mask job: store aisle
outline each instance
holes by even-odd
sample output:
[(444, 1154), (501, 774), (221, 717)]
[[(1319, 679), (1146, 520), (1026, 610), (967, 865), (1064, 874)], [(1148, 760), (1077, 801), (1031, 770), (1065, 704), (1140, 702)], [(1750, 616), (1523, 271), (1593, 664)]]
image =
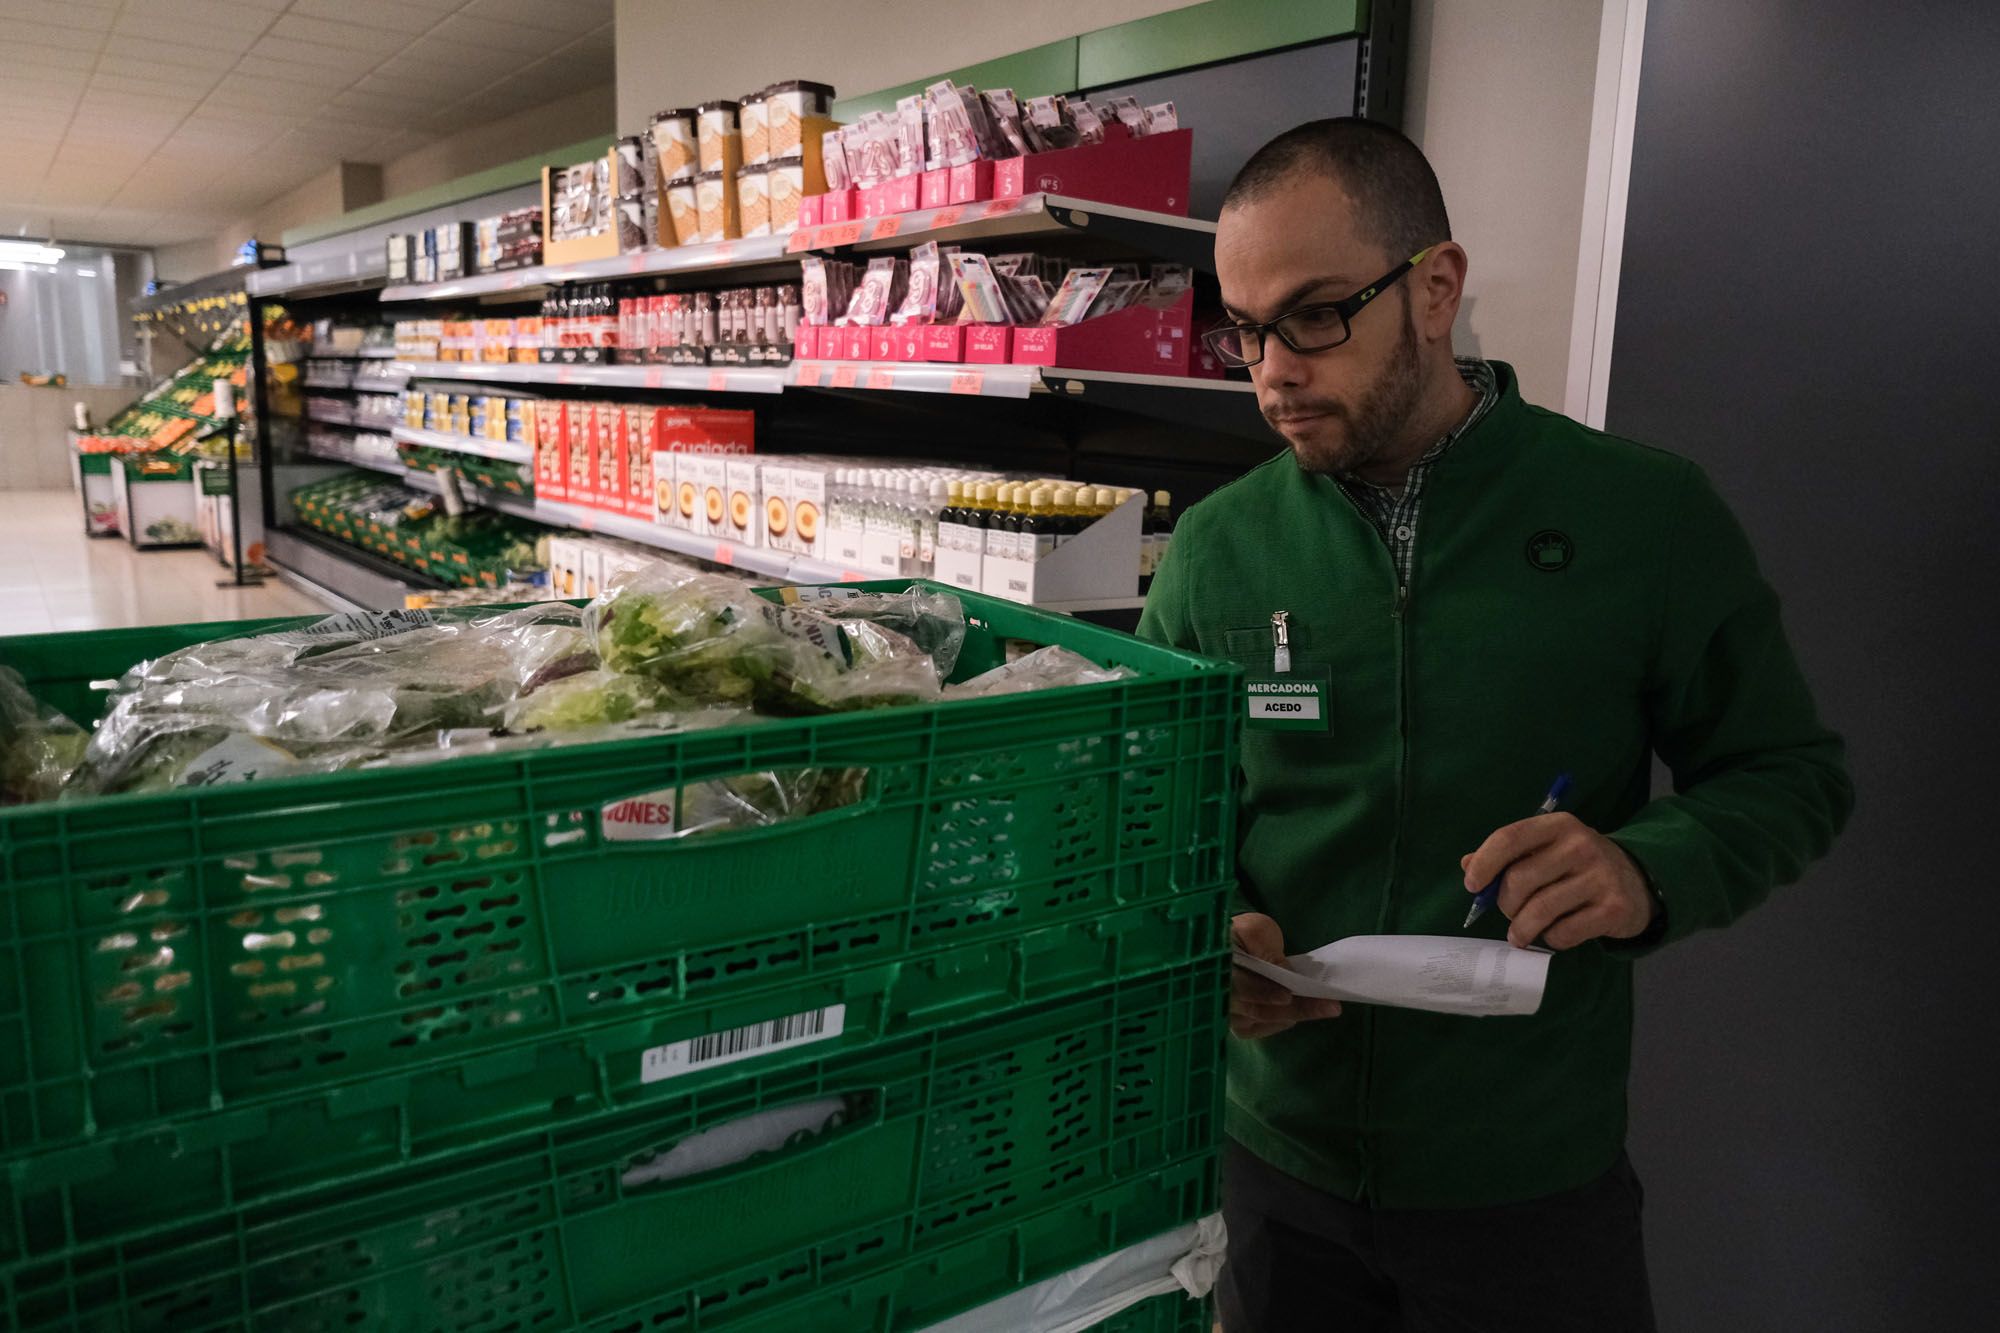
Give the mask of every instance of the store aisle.
[(0, 635), (319, 613), (327, 609), (315, 600), (275, 580), (247, 590), (214, 586), (229, 573), (204, 549), (138, 551), (120, 538), (89, 538), (83, 534), (79, 499), (69, 490), (0, 491)]

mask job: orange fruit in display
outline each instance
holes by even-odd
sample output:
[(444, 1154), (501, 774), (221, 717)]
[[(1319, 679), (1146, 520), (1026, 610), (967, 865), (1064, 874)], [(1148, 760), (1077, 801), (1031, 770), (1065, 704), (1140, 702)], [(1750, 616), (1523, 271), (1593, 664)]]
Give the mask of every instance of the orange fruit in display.
[(819, 513), (817, 506), (807, 500), (797, 506), (795, 517), (798, 535), (801, 540), (811, 542), (816, 536)]
[(684, 518), (690, 519), (694, 516), (697, 489), (692, 482), (682, 482), (679, 488), (679, 511)]
[(767, 525), (772, 535), (782, 535), (789, 529), (789, 516), (786, 502), (780, 497), (771, 497), (766, 502)]
[(714, 525), (720, 525), (724, 517), (724, 499), (720, 488), (709, 487), (706, 492), (706, 501), (705, 510), (708, 522)]
[(732, 526), (739, 530), (747, 530), (750, 521), (751, 507), (750, 499), (747, 493), (742, 491), (736, 491), (731, 494), (730, 505), (730, 517)]

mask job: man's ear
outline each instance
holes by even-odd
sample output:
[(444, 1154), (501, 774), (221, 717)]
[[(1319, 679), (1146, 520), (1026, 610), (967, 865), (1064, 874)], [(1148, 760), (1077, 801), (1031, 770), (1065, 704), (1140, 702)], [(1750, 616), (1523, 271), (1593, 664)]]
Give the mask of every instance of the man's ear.
[(1434, 245), (1424, 262), (1409, 278), (1415, 285), (1412, 295), (1414, 317), (1420, 334), (1428, 341), (1449, 340), (1461, 303), (1469, 261), (1465, 250), (1455, 242), (1447, 241)]

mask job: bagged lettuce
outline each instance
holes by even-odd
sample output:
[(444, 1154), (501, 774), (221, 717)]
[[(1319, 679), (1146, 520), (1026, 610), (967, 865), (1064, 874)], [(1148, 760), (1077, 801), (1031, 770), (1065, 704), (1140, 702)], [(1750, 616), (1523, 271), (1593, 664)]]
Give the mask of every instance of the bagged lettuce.
[(904, 633), (864, 618), (840, 619), (809, 605), (778, 605), (763, 599), (735, 581), (656, 564), (633, 573), (585, 609), (585, 626), (608, 670), (652, 677), (691, 699), (709, 703), (748, 704), (776, 713), (816, 713), (938, 699), (943, 678), (933, 657)]
[(89, 737), (73, 720), (33, 698), (19, 673), (0, 665), (0, 806), (49, 799), (56, 795), (81, 759)]
[(944, 693), (947, 699), (983, 698), (1063, 686), (1100, 683), (1131, 678), (1139, 674), (1127, 667), (1103, 667), (1068, 649), (1058, 646), (1049, 646), (1036, 650), (964, 682), (947, 687)]

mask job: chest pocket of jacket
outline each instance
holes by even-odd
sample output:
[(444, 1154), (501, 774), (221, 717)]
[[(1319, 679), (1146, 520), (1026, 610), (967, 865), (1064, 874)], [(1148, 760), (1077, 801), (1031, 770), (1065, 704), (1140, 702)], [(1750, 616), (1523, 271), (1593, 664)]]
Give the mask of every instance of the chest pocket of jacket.
[(1291, 667), (1283, 676), (1273, 672), (1275, 643), (1270, 625), (1258, 627), (1224, 630), (1222, 654), (1245, 668), (1246, 681), (1242, 715), (1250, 732), (1288, 732), (1299, 738), (1323, 738), (1330, 732), (1333, 718), (1332, 682), (1324, 651), (1317, 652), (1310, 626), (1290, 625), (1288, 633)]

